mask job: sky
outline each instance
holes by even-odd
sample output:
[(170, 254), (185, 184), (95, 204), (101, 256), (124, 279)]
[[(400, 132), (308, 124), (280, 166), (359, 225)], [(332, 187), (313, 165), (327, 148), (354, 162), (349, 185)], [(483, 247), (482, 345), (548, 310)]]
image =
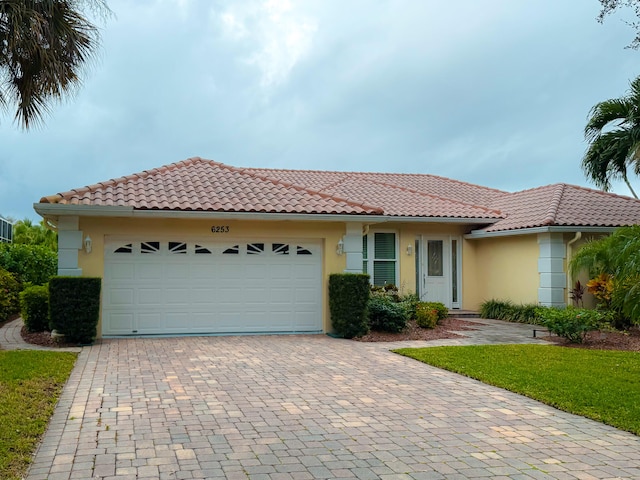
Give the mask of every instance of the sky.
[[(32, 206), (39, 198), (198, 156), (239, 167), (418, 173), (433, 174), (508, 191), (516, 191), (561, 182), (591, 187), (579, 166), (586, 147), (583, 132), (590, 108), (600, 101), (625, 95), (631, 81), (640, 74), (640, 51), (625, 48), (636, 34), (623, 20), (633, 20), (632, 12), (622, 12), (598, 24), (599, 1), (592, 0), (252, 0), (106, 0), (114, 15), (99, 23), (102, 39), (98, 57), (86, 71), (82, 87), (65, 102), (53, 105), (42, 126), (25, 132), (13, 120), (13, 111), (0, 112), (0, 216), (40, 220)], [(629, 195), (625, 185), (615, 184), (614, 192)], [(640, 178), (631, 177), (632, 183), (640, 188)]]

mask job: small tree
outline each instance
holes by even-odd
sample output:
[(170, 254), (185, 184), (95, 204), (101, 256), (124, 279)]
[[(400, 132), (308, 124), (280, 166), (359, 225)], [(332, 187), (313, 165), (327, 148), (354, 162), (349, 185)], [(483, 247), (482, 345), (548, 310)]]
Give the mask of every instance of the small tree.
[(602, 239), (589, 242), (584, 245), (576, 252), (569, 265), (571, 273), (575, 275), (582, 270), (586, 270), (593, 279), (590, 283), (592, 291), (597, 291), (601, 301), (606, 300), (612, 308), (627, 316), (629, 320), (635, 323), (640, 323), (640, 225), (618, 228), (613, 234)]

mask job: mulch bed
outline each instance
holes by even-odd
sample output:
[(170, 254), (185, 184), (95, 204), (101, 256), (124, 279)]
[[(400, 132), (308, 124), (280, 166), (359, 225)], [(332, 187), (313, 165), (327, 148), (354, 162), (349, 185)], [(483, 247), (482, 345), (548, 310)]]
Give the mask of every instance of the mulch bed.
[(433, 329), (428, 329), (419, 327), (414, 320), (408, 322), (407, 327), (403, 332), (397, 333), (391, 333), (372, 331), (366, 335), (361, 337), (355, 338), (352, 340), (367, 342), (388, 342), (412, 340), (422, 340), (427, 341), (432, 340), (458, 338), (462, 336), (451, 332), (453, 331), (472, 330), (480, 324), (456, 318), (448, 318), (443, 320)]
[[(463, 320), (458, 318), (447, 318), (433, 329), (426, 329), (418, 327), (414, 321), (410, 321), (404, 331), (399, 333), (389, 333), (373, 331), (362, 337), (352, 339), (363, 342), (389, 342), (413, 340), (421, 340), (425, 341), (443, 339), (448, 339), (462, 337), (454, 331), (474, 330), (480, 325), (472, 321)], [(571, 344), (564, 339), (553, 335), (544, 335), (539, 338), (563, 346), (577, 348), (615, 350), (635, 351), (640, 353), (640, 327), (633, 327), (627, 332), (589, 332), (583, 344)], [(67, 343), (57, 343), (52, 340), (49, 332), (28, 333), (23, 326), (20, 334), (27, 343), (49, 347), (69, 347), (77, 345)]]
[(51, 332), (48, 331), (31, 333), (27, 331), (24, 325), (21, 330), (21, 336), (27, 343), (47, 347), (74, 347), (78, 345), (76, 344), (65, 342), (58, 342), (54, 341), (51, 337)]
[(553, 335), (539, 337), (542, 339), (550, 341), (559, 345), (568, 347), (590, 349), (613, 350), (619, 350), (640, 352), (640, 327), (634, 327), (625, 332), (605, 332), (595, 331), (587, 333), (582, 344), (569, 343), (566, 339)]

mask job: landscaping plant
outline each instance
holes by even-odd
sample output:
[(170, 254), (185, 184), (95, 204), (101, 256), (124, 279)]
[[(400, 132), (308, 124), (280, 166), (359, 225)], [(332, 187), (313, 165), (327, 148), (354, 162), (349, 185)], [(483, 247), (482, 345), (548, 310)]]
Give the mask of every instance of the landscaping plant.
[(64, 335), (66, 340), (73, 343), (86, 344), (92, 343), (96, 336), (99, 316), (101, 282), (101, 278), (79, 277), (53, 277), (49, 283), (50, 327), (58, 332)]
[(330, 274), (329, 279), (329, 302), (332, 325), (337, 335), (347, 338), (351, 338), (364, 335), (368, 332), (369, 328), (367, 320), (367, 304), (370, 294), (369, 274), (346, 274)]
[(31, 286), (24, 289), (20, 294), (20, 306), (21, 316), (28, 332), (41, 332), (49, 329), (49, 295), (48, 286)]
[(574, 343), (582, 343), (587, 332), (597, 330), (606, 318), (604, 314), (596, 310), (584, 309), (580, 309), (570, 306), (563, 308), (540, 308), (539, 313), (549, 331)]
[(368, 302), (368, 317), (369, 327), (373, 330), (394, 333), (400, 332), (406, 328), (408, 317), (406, 306), (399, 302), (394, 301), (393, 297), (382, 295), (373, 295)]
[(415, 317), (417, 325), (422, 328), (428, 328), (430, 329), (435, 328), (438, 322), (438, 311), (426, 302), (420, 302), (416, 308), (416, 315)]
[(13, 274), (0, 267), (0, 323), (4, 322), (9, 319), (10, 316), (19, 312), (19, 294), (21, 287), (20, 283)]

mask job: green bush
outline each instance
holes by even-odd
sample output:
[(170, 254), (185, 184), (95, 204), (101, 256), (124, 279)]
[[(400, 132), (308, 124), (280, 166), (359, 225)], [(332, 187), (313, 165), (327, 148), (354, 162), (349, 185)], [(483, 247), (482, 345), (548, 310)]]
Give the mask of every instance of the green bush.
[(0, 243), (0, 267), (14, 274), (19, 281), (26, 284), (42, 285), (48, 282), (50, 278), (57, 274), (57, 254), (53, 252), (48, 248), (40, 245), (31, 245)]
[(492, 319), (503, 320), (510, 316), (513, 308), (512, 302), (508, 301), (501, 301), (493, 299), (484, 302), (480, 305), (480, 309), (479, 313), (482, 318)]
[(31, 286), (24, 289), (20, 294), (20, 303), (21, 315), (28, 332), (41, 332), (49, 329), (49, 295), (48, 286)]
[(539, 316), (544, 320), (544, 324), (551, 332), (568, 340), (573, 343), (582, 343), (587, 332), (598, 329), (601, 323), (606, 320), (603, 314), (596, 310), (580, 309), (570, 306), (565, 308), (545, 307), (539, 308)]
[(400, 302), (405, 310), (407, 319), (416, 319), (416, 310), (417, 306), (420, 302), (418, 294), (408, 294), (400, 298)]
[(369, 274), (330, 274), (329, 279), (329, 301), (331, 320), (335, 333), (345, 338), (351, 338), (365, 335), (369, 331), (367, 320), (367, 304), (370, 295)]
[(420, 302), (416, 308), (416, 323), (419, 327), (424, 328), (428, 328), (432, 329), (437, 325), (439, 317), (437, 309), (432, 307), (433, 303), (431, 302)]
[(101, 278), (75, 277), (54, 277), (49, 281), (50, 323), (51, 328), (64, 335), (65, 339), (73, 343), (87, 344), (93, 342), (97, 333), (97, 325), (99, 317)]
[(368, 314), (369, 326), (372, 330), (396, 333), (400, 332), (406, 328), (408, 316), (406, 306), (401, 303), (394, 302), (393, 299), (385, 296), (372, 296), (368, 303)]
[(535, 304), (528, 304), (516, 305), (509, 301), (501, 301), (493, 299), (488, 301), (483, 302), (480, 307), (480, 314), (481, 318), (502, 320), (512, 322), (535, 324), (544, 324), (538, 313), (539, 306)]
[(448, 309), (443, 303), (439, 302), (425, 302), (428, 308), (433, 309), (436, 313), (438, 322), (447, 318), (449, 313)]
[(8, 320), (10, 316), (19, 312), (19, 293), (21, 289), (20, 283), (13, 274), (0, 267), (0, 323)]

